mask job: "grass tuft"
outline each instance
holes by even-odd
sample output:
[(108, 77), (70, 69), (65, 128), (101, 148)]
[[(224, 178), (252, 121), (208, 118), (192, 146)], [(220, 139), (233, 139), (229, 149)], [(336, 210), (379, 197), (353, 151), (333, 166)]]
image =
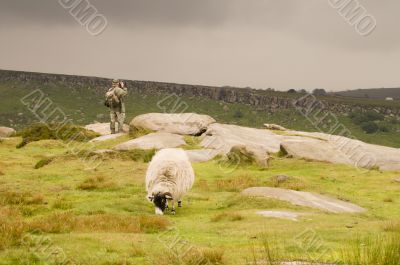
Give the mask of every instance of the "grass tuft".
[(116, 183), (115, 183), (111, 181), (107, 181), (105, 177), (100, 175), (98, 176), (90, 177), (85, 180), (80, 184), (78, 185), (78, 189), (84, 190), (88, 190), (105, 189), (112, 189), (117, 187)]
[(400, 260), (400, 233), (396, 233), (388, 235), (380, 235), (372, 237), (373, 236), (368, 237), (363, 240), (356, 240), (353, 244), (349, 243), (342, 251), (342, 259), (345, 264), (354, 265), (398, 265)]
[(217, 190), (219, 191), (223, 191), (238, 192), (244, 189), (251, 187), (258, 186), (260, 185), (260, 181), (250, 176), (245, 174), (246, 175), (239, 175), (229, 179), (219, 180), (216, 181)]
[(151, 233), (165, 230), (169, 225), (168, 220), (162, 217), (156, 216), (134, 216), (115, 214), (74, 215), (71, 211), (58, 213), (35, 219), (29, 224), (30, 230), (48, 233), (68, 233), (73, 231), (84, 232), (103, 232), (126, 233)]
[(192, 247), (190, 252), (189, 250), (183, 254), (178, 250), (174, 249), (170, 249), (161, 254), (153, 263), (159, 265), (223, 265), (224, 263), (223, 258), (225, 250), (221, 248), (200, 248)]
[(17, 134), (23, 138), (21, 142), (17, 146), (17, 148), (21, 148), (31, 142), (50, 139), (56, 140), (69, 141), (76, 141), (83, 142), (88, 141), (100, 135), (92, 131), (87, 130), (79, 126), (68, 124), (53, 124), (37, 123), (25, 128)]
[(244, 218), (241, 214), (233, 212), (226, 212), (215, 215), (211, 219), (211, 221), (214, 222), (218, 222), (223, 220), (232, 221), (240, 221), (244, 219)]
[(383, 224), (383, 230), (386, 232), (396, 232), (400, 233), (400, 220), (390, 220), (392, 221), (388, 221)]

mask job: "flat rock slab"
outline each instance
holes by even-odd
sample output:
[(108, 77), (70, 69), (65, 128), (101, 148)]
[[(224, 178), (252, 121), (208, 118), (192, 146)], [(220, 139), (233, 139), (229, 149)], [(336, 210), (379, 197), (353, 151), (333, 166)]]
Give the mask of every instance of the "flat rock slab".
[(165, 132), (183, 135), (199, 135), (206, 131), (209, 125), (216, 122), (213, 118), (207, 115), (201, 115), (193, 113), (170, 114), (168, 113), (150, 113), (148, 114), (140, 115), (134, 118), (130, 123), (130, 129), (145, 129), (158, 132)]
[(160, 132), (152, 133), (117, 145), (114, 149), (120, 151), (126, 151), (136, 149), (142, 149), (147, 150), (152, 149), (156, 149), (158, 150), (166, 148), (173, 148), (181, 146), (187, 144), (184, 140), (183, 136), (175, 134)]
[(305, 159), (317, 161), (326, 162), (337, 164), (354, 164), (349, 157), (335, 149), (335, 146), (328, 142), (316, 139), (300, 139), (300, 136), (299, 139), (295, 139), (285, 140), (281, 143), (281, 149), (283, 150), (292, 157)]
[(204, 148), (217, 150), (223, 154), (227, 154), (235, 146), (245, 146), (247, 149), (256, 153), (277, 153), (280, 149), (280, 144), (285, 137), (264, 129), (260, 129), (250, 128), (234, 125), (214, 123), (209, 126), (206, 135), (201, 144)]
[(0, 127), (0, 137), (5, 138), (13, 136), (17, 133), (16, 132), (13, 128), (5, 127)]
[(318, 194), (311, 193), (277, 188), (263, 187), (252, 187), (254, 188), (249, 188), (242, 191), (242, 194), (246, 196), (259, 197), (264, 197), (276, 199), (286, 201), (291, 203), (295, 205), (309, 207), (335, 213), (356, 213), (365, 212), (365, 209), (357, 205), (332, 198)]
[(284, 219), (288, 219), (294, 221), (298, 221), (298, 218), (302, 216), (309, 215), (309, 213), (288, 212), (286, 211), (258, 211), (257, 214), (266, 217), (279, 218)]
[(217, 156), (218, 155), (218, 151), (211, 149), (200, 149), (196, 150), (186, 150), (186, 154), (188, 155), (190, 161), (193, 162), (206, 162), (211, 160)]
[[(93, 123), (95, 124), (90, 124), (85, 126), (85, 129), (93, 131), (100, 134), (101, 135), (110, 135), (111, 133), (110, 127), (110, 123)], [(124, 124), (123, 128), (124, 132), (128, 132), (129, 130), (129, 126), (125, 124)]]
[(115, 134), (103, 135), (99, 137), (93, 139), (89, 142), (102, 142), (104, 141), (116, 139), (127, 134), (128, 133), (117, 133), (119, 134)]

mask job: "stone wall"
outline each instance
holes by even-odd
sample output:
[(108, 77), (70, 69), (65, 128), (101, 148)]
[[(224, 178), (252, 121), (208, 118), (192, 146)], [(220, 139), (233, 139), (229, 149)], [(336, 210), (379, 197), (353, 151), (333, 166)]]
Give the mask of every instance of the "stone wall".
[[(302, 94), (291, 94), (283, 92), (279, 92), (246, 88), (222, 87), (217, 87), (168, 83), (144, 81), (126, 81), (127, 86), (131, 91), (143, 94), (167, 94), (174, 93), (180, 96), (205, 98), (215, 100), (223, 101), (227, 103), (239, 103), (253, 106), (255, 109), (271, 111), (272, 112), (283, 109), (293, 108), (293, 101), (306, 95)], [(90, 88), (102, 94), (110, 85), (111, 80), (104, 78), (53, 74), (49, 74), (25, 72), (0, 70), (0, 83), (20, 81), (18, 82), (35, 82), (45, 84), (62, 84), (72, 89)], [(332, 100), (325, 98), (320, 101), (326, 110), (339, 114), (349, 113), (357, 111), (375, 110), (383, 114), (400, 116), (400, 107), (385, 106), (369, 101), (369, 103), (355, 103), (345, 99), (341, 103), (340, 99)], [(307, 102), (301, 102), (302, 107), (307, 107)]]

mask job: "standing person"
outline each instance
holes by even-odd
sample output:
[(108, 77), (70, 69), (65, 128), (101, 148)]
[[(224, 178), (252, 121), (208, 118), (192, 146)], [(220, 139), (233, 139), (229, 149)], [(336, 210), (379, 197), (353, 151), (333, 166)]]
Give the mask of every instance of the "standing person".
[(116, 133), (115, 123), (118, 122), (118, 131), (119, 133), (123, 132), (123, 126), (125, 118), (125, 109), (124, 98), (127, 94), (127, 89), (122, 81), (114, 79), (112, 83), (112, 87), (107, 91), (106, 96), (106, 100), (105, 105), (110, 108), (110, 119), (111, 117), (110, 125), (111, 133), (114, 134)]

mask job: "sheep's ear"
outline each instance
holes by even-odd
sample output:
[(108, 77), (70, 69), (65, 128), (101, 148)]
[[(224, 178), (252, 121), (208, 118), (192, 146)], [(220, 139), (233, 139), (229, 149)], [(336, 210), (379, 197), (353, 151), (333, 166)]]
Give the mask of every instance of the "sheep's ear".
[(154, 196), (148, 196), (149, 201), (153, 202), (154, 198)]
[(172, 200), (174, 198), (172, 196), (169, 192), (165, 194), (165, 198), (169, 200)]

